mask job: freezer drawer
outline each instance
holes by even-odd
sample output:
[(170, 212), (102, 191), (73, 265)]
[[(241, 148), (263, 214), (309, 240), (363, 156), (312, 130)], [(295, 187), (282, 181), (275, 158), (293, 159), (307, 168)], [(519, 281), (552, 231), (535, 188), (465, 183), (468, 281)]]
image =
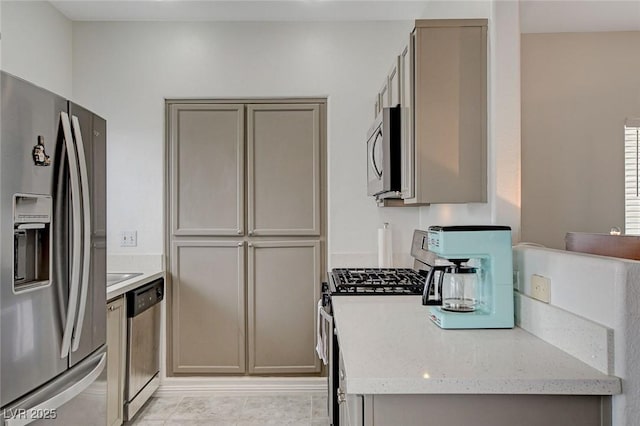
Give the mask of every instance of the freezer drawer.
[(4, 426), (40, 425), (45, 426), (104, 426), (106, 415), (106, 346), (103, 346), (88, 358), (27, 397), (4, 409), (0, 415)]

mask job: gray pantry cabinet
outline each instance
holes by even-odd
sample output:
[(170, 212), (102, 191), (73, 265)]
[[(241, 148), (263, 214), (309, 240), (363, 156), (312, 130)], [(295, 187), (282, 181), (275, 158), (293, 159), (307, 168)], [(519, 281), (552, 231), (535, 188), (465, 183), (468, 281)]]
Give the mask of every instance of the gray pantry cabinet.
[(126, 363), (126, 307), (123, 295), (107, 303), (107, 334), (106, 338), (107, 346), (107, 426), (117, 426), (123, 424), (124, 387)]
[(176, 374), (267, 374), (318, 373), (320, 365), (314, 354), (315, 304), (319, 295), (319, 284), (325, 260), (324, 146), (325, 100), (214, 101), (168, 101), (169, 169), (170, 190), (168, 232), (170, 276), (169, 296), (170, 338), (169, 371)]

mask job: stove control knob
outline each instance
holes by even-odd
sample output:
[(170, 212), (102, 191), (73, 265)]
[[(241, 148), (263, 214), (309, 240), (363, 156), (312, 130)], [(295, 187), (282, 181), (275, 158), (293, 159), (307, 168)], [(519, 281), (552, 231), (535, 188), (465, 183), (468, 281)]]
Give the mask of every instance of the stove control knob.
[(328, 292), (329, 288), (328, 283), (326, 282), (322, 282), (321, 287), (321, 291), (324, 293)]
[(337, 394), (337, 400), (338, 404), (342, 404), (342, 403), (346, 402), (346, 396), (344, 392), (340, 389), (338, 389)]

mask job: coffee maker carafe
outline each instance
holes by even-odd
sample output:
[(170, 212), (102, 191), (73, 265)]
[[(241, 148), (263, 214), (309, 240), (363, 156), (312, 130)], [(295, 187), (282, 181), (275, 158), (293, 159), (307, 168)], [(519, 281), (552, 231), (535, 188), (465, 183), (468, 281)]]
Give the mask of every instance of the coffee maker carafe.
[(478, 305), (478, 269), (470, 266), (462, 266), (459, 262), (447, 268), (442, 277), (443, 284), (441, 285), (442, 303), (442, 309), (446, 311), (455, 312), (471, 312), (475, 311)]
[[(440, 273), (439, 286), (442, 304), (430, 307), (430, 317), (439, 327), (447, 329), (497, 328), (514, 328), (513, 299), (513, 277), (511, 231), (510, 227), (489, 225), (487, 226), (432, 226), (428, 228), (428, 250), (449, 262), (448, 266), (439, 268)], [(430, 273), (437, 274), (436, 270)]]

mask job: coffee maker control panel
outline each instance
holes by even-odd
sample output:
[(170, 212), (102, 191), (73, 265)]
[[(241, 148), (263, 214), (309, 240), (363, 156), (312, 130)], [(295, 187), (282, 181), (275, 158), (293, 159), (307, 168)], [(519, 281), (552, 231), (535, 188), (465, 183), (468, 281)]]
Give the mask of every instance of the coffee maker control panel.
[(433, 231), (429, 231), (428, 234), (428, 246), (429, 250), (434, 250), (439, 248), (440, 246), (440, 232)]

